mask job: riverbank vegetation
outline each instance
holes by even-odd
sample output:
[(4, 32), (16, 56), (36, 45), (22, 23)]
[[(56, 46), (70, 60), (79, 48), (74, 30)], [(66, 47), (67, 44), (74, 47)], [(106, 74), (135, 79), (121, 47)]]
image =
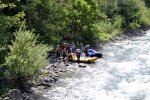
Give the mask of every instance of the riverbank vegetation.
[[(40, 69), (48, 63), (45, 58), (47, 52), (50, 47), (54, 47), (58, 44), (60, 44), (63, 42), (74, 43), (78, 45), (83, 44), (95, 44), (100, 43), (104, 41), (108, 41), (113, 38), (117, 35), (122, 33), (127, 30), (137, 30), (135, 29), (146, 27), (150, 25), (150, 9), (149, 11), (150, 4), (149, 0), (0, 0), (0, 62), (0, 95), (3, 94), (15, 86), (16, 79), (22, 79), (22, 82), (29, 81), (26, 79), (32, 79), (38, 73)], [(15, 83), (10, 85), (10, 82)]]

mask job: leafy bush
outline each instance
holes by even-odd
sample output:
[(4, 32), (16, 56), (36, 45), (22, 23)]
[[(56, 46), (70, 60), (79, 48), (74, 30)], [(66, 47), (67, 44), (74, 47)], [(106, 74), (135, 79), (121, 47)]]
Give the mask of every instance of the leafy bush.
[(149, 18), (150, 14), (150, 12), (149, 14), (150, 10), (145, 8), (144, 8), (140, 11), (141, 15), (140, 20), (139, 20), (141, 25), (144, 26), (149, 26), (150, 24), (150, 16)]
[(48, 63), (48, 61), (46, 60), (48, 48), (47, 46), (40, 43), (37, 43), (37, 36), (34, 35), (32, 31), (28, 31), (22, 28), (20, 28), (18, 32), (15, 33), (15, 39), (16, 40), (12, 41), (12, 45), (9, 46), (10, 50), (10, 52), (6, 58), (6, 65), (9, 68), (7, 74), (8, 76), (6, 77), (11, 78), (17, 80), (19, 79), (20, 82), (25, 82), (29, 79), (33, 78), (36, 74), (37, 75), (41, 68), (47, 65)]
[(101, 23), (100, 21), (98, 25), (97, 23), (97, 26), (99, 30), (99, 36), (101, 41), (107, 41), (111, 39), (116, 36), (116, 34), (120, 33), (120, 29), (119, 31), (120, 27), (120, 24), (121, 22), (114, 21), (116, 22), (113, 24), (112, 23), (108, 21), (109, 22), (103, 21), (101, 21)]

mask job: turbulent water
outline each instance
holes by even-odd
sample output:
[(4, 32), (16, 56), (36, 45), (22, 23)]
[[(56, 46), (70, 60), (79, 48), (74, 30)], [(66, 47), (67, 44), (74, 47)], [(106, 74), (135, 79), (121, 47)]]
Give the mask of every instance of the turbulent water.
[(97, 60), (96, 63), (91, 64), (87, 65), (87, 67), (78, 69), (73, 72), (69, 73), (63, 77), (57, 82), (55, 86), (52, 87), (45, 93), (43, 95), (46, 99), (44, 100), (150, 100), (150, 31), (147, 31), (147, 34), (144, 35), (139, 37), (135, 37), (128, 40), (117, 41), (115, 42), (104, 45), (99, 51), (103, 53), (104, 57)]

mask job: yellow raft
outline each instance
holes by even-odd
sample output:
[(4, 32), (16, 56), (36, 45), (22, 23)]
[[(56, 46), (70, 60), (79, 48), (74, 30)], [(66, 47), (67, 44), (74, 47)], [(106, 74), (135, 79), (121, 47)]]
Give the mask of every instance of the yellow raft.
[(88, 58), (84, 57), (80, 57), (80, 60), (77, 60), (77, 57), (74, 55), (72, 55), (72, 61), (85, 63), (91, 63), (96, 61), (97, 59), (97, 57), (86, 57)]

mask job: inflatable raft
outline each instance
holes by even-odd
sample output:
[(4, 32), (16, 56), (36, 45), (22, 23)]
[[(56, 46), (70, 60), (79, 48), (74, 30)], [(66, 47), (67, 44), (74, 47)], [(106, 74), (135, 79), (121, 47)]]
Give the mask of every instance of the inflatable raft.
[(91, 63), (96, 61), (97, 59), (97, 57), (80, 57), (80, 59), (79, 61), (75, 55), (72, 55), (72, 60), (71, 61), (79, 62), (84, 63)]
[(102, 57), (102, 53), (96, 51), (92, 49), (90, 49), (86, 52), (89, 53), (87, 55), (91, 57), (103, 58)]

